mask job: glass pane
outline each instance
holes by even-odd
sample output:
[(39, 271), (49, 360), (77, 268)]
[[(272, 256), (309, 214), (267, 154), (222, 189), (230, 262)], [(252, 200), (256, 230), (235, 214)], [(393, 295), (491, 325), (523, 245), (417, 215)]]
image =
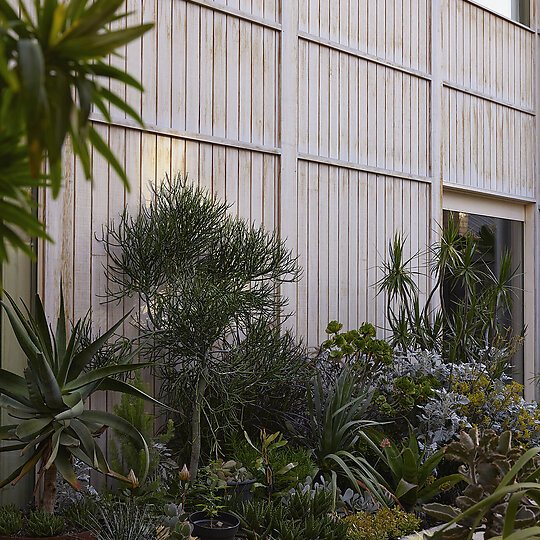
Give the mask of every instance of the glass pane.
[[(502, 258), (507, 251), (512, 255), (512, 270), (515, 274), (511, 281), (512, 295), (512, 304), (511, 309), (499, 314), (498, 320), (502, 328), (511, 329), (513, 334), (520, 335), (524, 320), (523, 308), (523, 224), (518, 221), (457, 212), (452, 212), (455, 221), (460, 223), (460, 232), (471, 231), (480, 239), (483, 258), (495, 275), (499, 275), (500, 263)], [(523, 347), (520, 347), (513, 357), (513, 378), (522, 385), (524, 381)], [(450, 212), (444, 211), (444, 220), (447, 224)], [(457, 295), (460, 293), (453, 290), (453, 294)]]

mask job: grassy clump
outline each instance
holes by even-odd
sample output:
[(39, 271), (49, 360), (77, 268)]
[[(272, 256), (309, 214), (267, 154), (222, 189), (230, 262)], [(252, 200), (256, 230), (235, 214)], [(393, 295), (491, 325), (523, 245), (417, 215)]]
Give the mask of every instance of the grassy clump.
[(4, 506), (0, 506), (0, 534), (6, 536), (11, 536), (16, 534), (22, 528), (23, 520), (21, 510), (14, 505), (8, 505)]
[(41, 510), (36, 510), (31, 513), (26, 522), (26, 534), (31, 537), (42, 538), (51, 537), (59, 535), (66, 529), (66, 523), (63, 517), (47, 513)]

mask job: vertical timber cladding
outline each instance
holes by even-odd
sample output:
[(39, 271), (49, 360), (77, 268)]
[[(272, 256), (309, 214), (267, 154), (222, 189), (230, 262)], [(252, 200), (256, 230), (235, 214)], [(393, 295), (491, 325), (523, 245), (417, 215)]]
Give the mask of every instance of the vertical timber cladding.
[[(376, 295), (375, 283), (382, 277), (379, 267), (386, 259), (389, 240), (399, 231), (407, 237), (407, 256), (425, 249), (430, 237), (430, 92), (430, 0), (389, 0), (378, 2), (351, 0), (311, 0), (299, 3), (298, 186), (298, 215), (297, 244), (304, 275), (297, 292), (297, 333), (306, 337), (310, 345), (321, 343), (328, 320), (337, 319), (352, 329), (366, 321), (385, 327), (385, 298)], [(422, 291), (427, 285), (424, 278), (420, 278)]]
[[(430, 52), (433, 0), (125, 0), (133, 22), (155, 20), (157, 29), (126, 47), (125, 58), (110, 60), (143, 81), (145, 95), (114, 85), (143, 116), (147, 127), (143, 131), (130, 124), (121, 112), (113, 109), (114, 127), (107, 127), (95, 112), (94, 119), (99, 130), (123, 161), (133, 188), (127, 193), (100, 156), (94, 155), (94, 187), (85, 181), (80, 165), (66, 151), (66, 187), (57, 201), (47, 198), (44, 212), (56, 244), (41, 245), (41, 289), (50, 318), (58, 312), (58, 283), (63, 275), (70, 317), (81, 317), (92, 307), (95, 331), (102, 330), (131, 306), (103, 305), (105, 257), (94, 235), (127, 204), (133, 209), (148, 196), (150, 182), (159, 182), (165, 173), (186, 172), (193, 179), (229, 201), (233, 212), (281, 231), (298, 253), (305, 275), (296, 289), (289, 289), (297, 333), (314, 346), (322, 340), (327, 320), (339, 319), (349, 328), (367, 320), (384, 327), (384, 297), (375, 297), (374, 287), (391, 238), (396, 230), (407, 234), (409, 254), (425, 248), (435, 224), (430, 180), (434, 177), (430, 128), (432, 71)], [(442, 166), (444, 183), (464, 183), (472, 188), (529, 197), (533, 195), (534, 137), (532, 56), (533, 34), (521, 26), (498, 17), (464, 0), (442, 0)]]
[(463, 0), (442, 0), (443, 96), (443, 182), (454, 185), (459, 184), (484, 191), (508, 194), (524, 198), (535, 198), (535, 130), (534, 31)]

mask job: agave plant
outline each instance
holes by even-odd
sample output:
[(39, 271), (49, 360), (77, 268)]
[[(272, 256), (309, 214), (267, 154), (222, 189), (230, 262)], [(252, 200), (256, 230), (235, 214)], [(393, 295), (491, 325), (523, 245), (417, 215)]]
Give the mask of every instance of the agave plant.
[(138, 480), (132, 473), (126, 478), (111, 470), (95, 438), (108, 426), (129, 436), (143, 451), (147, 461), (142, 476), (146, 476), (148, 469), (148, 449), (144, 438), (129, 422), (109, 412), (85, 410), (85, 400), (97, 390), (107, 390), (130, 394), (160, 404), (156, 399), (115, 376), (153, 365), (149, 363), (130, 363), (137, 351), (126, 356), (120, 364), (91, 369), (90, 365), (93, 358), (129, 314), (116, 323), (110, 330), (85, 346), (81, 345), (81, 319), (76, 323), (68, 340), (63, 297), (61, 293), (60, 312), (54, 335), (47, 323), (42, 303), (36, 294), (33, 314), (25, 305), (26, 315), (7, 294), (10, 306), (1, 300), (17, 339), (27, 358), (27, 365), (23, 377), (0, 368), (0, 405), (14, 423), (0, 427), (0, 439), (14, 443), (0, 447), (0, 452), (18, 451), (24, 459), (22, 464), (0, 483), (0, 488), (11, 482), (16, 483), (39, 463), (38, 483), (44, 478), (41, 504), (46, 511), (54, 512), (57, 470), (76, 490), (80, 488), (73, 466), (74, 457), (102, 473), (136, 485)]

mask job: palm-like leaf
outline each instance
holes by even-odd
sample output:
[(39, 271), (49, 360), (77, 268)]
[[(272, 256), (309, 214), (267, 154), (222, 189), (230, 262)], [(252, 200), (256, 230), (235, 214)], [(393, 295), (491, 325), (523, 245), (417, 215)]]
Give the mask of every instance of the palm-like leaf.
[[(119, 24), (129, 15), (125, 12), (117, 14), (125, 0), (35, 0), (33, 13), (29, 13), (23, 0), (18, 1), (19, 14), (7, 0), (0, 0), (0, 217), (0, 263), (7, 259), (7, 243), (32, 255), (20, 230), (28, 236), (46, 237), (43, 225), (32, 213), (29, 189), (43, 185), (51, 185), (55, 198), (60, 190), (62, 181), (61, 158), (66, 137), (70, 137), (74, 153), (79, 157), (87, 178), (91, 176), (89, 142), (107, 160), (127, 186), (127, 178), (118, 160), (90, 124), (90, 113), (94, 104), (110, 120), (107, 107), (112, 104), (142, 125), (140, 115), (120, 97), (102, 83), (105, 77), (142, 91), (141, 84), (123, 71), (108, 65), (107, 58), (119, 48), (140, 37), (154, 25), (146, 24), (120, 28)], [(44, 159), (50, 172), (50, 184), (46, 184), (42, 172)]]
[(23, 465), (0, 483), (1, 487), (12, 481), (16, 481), (31, 470), (41, 459), (41, 469), (48, 469), (54, 464), (62, 475), (73, 487), (78, 488), (78, 482), (72, 466), (73, 456), (103, 473), (130, 482), (111, 470), (94, 437), (106, 427), (113, 427), (133, 439), (142, 449), (146, 458), (143, 477), (148, 471), (148, 449), (143, 437), (130, 423), (110, 413), (84, 410), (84, 401), (97, 390), (110, 390), (128, 393), (161, 404), (149, 395), (125, 382), (115, 379), (114, 376), (150, 366), (149, 363), (125, 363), (94, 369), (87, 369), (96, 353), (112, 335), (124, 318), (96, 340), (81, 349), (81, 320), (76, 324), (68, 340), (67, 336), (63, 296), (60, 303), (60, 313), (54, 334), (47, 323), (40, 298), (36, 294), (33, 317), (27, 307), (25, 315), (7, 294), (9, 304), (0, 300), (0, 305), (5, 309), (16, 337), (29, 361), (23, 377), (0, 369), (0, 407), (6, 410), (13, 423), (0, 427), (0, 440), (13, 442), (12, 446), (3, 446), (1, 451), (20, 450), (25, 459)]

